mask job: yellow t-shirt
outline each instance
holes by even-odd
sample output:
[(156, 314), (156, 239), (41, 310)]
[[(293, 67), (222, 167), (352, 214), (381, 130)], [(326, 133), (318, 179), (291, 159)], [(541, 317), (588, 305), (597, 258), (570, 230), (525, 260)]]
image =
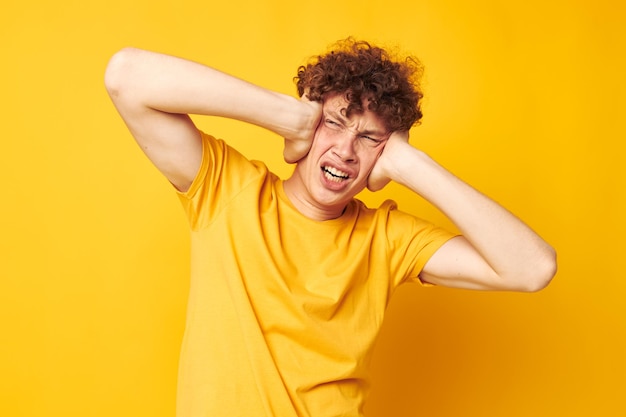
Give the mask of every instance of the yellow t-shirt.
[(393, 202), (385, 202), (379, 209), (370, 209), (358, 200), (353, 200), (339, 219), (317, 222), (301, 215), (284, 194), (282, 182), (261, 163), (248, 160), (223, 142), (203, 134), (203, 163), (189, 191), (179, 194), (190, 223), (192, 244), (192, 272), (185, 334), (181, 350), (177, 417), (271, 417), (304, 417), (361, 416), (363, 403), (368, 391), (368, 362), (390, 297), (397, 285), (408, 280), (415, 280), (429, 258), (452, 234), (398, 210)]

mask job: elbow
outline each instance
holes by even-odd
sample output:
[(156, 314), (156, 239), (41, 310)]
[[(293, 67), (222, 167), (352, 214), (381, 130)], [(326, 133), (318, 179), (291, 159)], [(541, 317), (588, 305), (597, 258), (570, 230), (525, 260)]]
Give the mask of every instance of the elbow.
[(105, 70), (104, 81), (105, 87), (110, 96), (114, 99), (119, 96), (125, 85), (128, 85), (127, 80), (131, 72), (129, 70), (133, 58), (137, 53), (137, 49), (129, 47), (122, 49), (114, 54), (110, 59)]
[(535, 262), (531, 273), (524, 282), (523, 286), (519, 289), (525, 292), (537, 292), (547, 287), (557, 273), (557, 265), (556, 252), (553, 248), (549, 247), (541, 254), (540, 258)]

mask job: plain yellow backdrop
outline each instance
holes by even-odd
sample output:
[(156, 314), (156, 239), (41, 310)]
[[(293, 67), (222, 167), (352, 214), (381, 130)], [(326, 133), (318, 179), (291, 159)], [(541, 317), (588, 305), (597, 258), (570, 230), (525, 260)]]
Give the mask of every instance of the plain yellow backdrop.
[[(615, 0), (511, 0), (318, 1), (297, 3), (283, 0), (213, 1), (157, 0), (35, 1), (4, 4), (0, 19), (1, 64), (0, 231), (0, 415), (10, 417), (73, 416), (174, 416), (178, 348), (183, 331), (188, 272), (187, 225), (172, 189), (136, 147), (105, 93), (102, 78), (108, 58), (121, 47), (131, 45), (191, 58), (275, 90), (294, 94), (293, 74), (308, 55), (323, 51), (330, 42), (351, 35), (414, 53), (426, 64), (424, 120), (411, 134), (411, 139), (452, 171), (517, 213), (558, 249), (560, 270), (549, 288), (537, 294), (487, 293), (407, 286), (395, 293), (373, 362), (374, 386), (367, 412), (371, 417), (610, 416), (626, 416), (626, 282), (624, 278), (625, 192), (626, 184), (624, 146), (625, 5)], [(262, 159), (283, 176), (291, 169), (281, 161), (281, 139), (261, 129), (219, 119), (195, 118), (202, 128), (227, 140), (251, 158)], [(404, 210), (451, 227), (428, 203), (392, 184), (381, 193), (362, 195), (371, 204), (393, 197)]]

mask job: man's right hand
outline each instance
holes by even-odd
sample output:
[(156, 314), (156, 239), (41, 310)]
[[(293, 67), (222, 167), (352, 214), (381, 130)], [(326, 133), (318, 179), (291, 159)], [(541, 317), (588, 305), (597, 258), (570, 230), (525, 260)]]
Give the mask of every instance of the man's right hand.
[(131, 48), (125, 48), (114, 55), (109, 62), (105, 76), (105, 83), (112, 100), (137, 142), (152, 162), (178, 190), (185, 191), (193, 181), (202, 161), (202, 145), (200, 135), (189, 114), (223, 117), (233, 119), (263, 127), (286, 139), (284, 155), (287, 162), (295, 163), (308, 153), (321, 116), (321, 104), (268, 90), (202, 64), (163, 54)]
[(299, 102), (300, 112), (304, 117), (301, 130), (295, 135), (284, 138), (284, 147), (283, 154), (284, 158), (287, 163), (296, 163), (308, 154), (314, 137), (320, 122), (322, 113), (322, 103), (309, 100), (305, 92)]

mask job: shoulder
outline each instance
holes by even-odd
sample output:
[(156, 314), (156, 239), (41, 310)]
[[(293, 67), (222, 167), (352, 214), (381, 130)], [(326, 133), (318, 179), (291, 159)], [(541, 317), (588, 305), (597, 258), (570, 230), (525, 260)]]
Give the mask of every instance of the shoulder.
[(376, 207), (369, 207), (362, 200), (355, 199), (353, 203), (355, 205), (358, 216), (364, 219), (370, 219), (379, 223), (392, 225), (396, 224), (417, 223), (421, 223), (425, 221), (416, 216), (408, 213), (399, 209), (397, 203), (393, 200), (387, 199), (381, 203)]
[(386, 200), (381, 203), (378, 207), (370, 207), (365, 203), (361, 200), (354, 198), (351, 204), (354, 206), (355, 211), (360, 215), (365, 216), (372, 216), (383, 217), (387, 216), (390, 212), (394, 211), (398, 211), (398, 207), (395, 201), (391, 200)]
[(446, 240), (455, 235), (434, 224), (430, 221), (415, 215), (399, 209), (398, 204), (393, 200), (385, 200), (378, 207), (370, 208), (360, 200), (354, 199), (359, 221), (370, 222), (379, 234), (384, 234), (392, 246), (405, 244), (417, 241)]
[(271, 174), (265, 164), (259, 161), (252, 161), (224, 141), (204, 132), (200, 132), (202, 140), (202, 162), (197, 174), (188, 190), (180, 193), (183, 198), (196, 198), (200, 195), (212, 199), (229, 199), (251, 183), (262, 181)]
[(203, 166), (209, 167), (213, 166), (218, 170), (234, 169), (235, 170), (245, 169), (258, 170), (263, 172), (267, 172), (267, 167), (263, 162), (251, 160), (238, 150), (230, 145), (224, 140), (204, 132), (200, 131), (202, 142), (202, 162)]

